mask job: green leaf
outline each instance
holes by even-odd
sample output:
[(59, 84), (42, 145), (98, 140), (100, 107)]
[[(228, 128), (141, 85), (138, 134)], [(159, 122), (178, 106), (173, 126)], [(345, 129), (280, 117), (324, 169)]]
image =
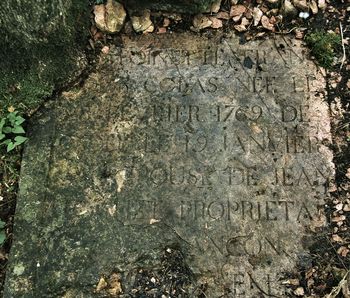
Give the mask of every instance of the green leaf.
[(5, 134), (2, 134), (0, 131), (0, 140), (1, 140), (5, 138)]
[(16, 125), (21, 125), (25, 120), (23, 117), (19, 116), (17, 116), (15, 122)]
[(11, 141), (10, 141), (7, 146), (7, 152), (9, 152), (15, 148), (17, 146)]
[(12, 133), (18, 134), (25, 133), (25, 132), (22, 126), (16, 126), (12, 129)]
[(4, 221), (0, 220), (0, 229), (3, 229), (5, 227), (6, 223)]
[(6, 239), (6, 235), (4, 231), (0, 231), (0, 245), (3, 245)]
[(0, 133), (2, 130), (3, 126), (4, 126), (6, 121), (5, 118), (2, 118), (0, 122)]
[(16, 136), (14, 140), (15, 140), (15, 146), (19, 145), (23, 143), (27, 140), (28, 140), (28, 138), (21, 136)]
[(8, 126), (4, 126), (6, 127), (3, 127), (2, 131), (4, 131), (2, 132), (6, 134), (7, 133), (11, 133), (12, 132), (12, 128)]
[(4, 145), (8, 145), (11, 141), (11, 139), (7, 139), (5, 140), (1, 143), (0, 144), (1, 145), (6, 144)]
[(12, 112), (7, 115), (7, 117), (11, 123), (13, 125), (16, 120), (16, 118), (17, 110), (16, 112)]

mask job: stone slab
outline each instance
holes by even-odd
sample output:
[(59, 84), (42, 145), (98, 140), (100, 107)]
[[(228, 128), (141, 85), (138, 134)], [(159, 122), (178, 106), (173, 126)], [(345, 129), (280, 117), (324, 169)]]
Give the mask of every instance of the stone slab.
[(23, 162), (13, 244), (4, 297), (107, 297), (95, 290), (100, 278), (118, 272), (123, 290), (122, 297), (145, 297), (132, 290), (138, 273), (156, 271), (163, 266), (164, 253), (175, 251), (181, 253), (191, 281), (182, 285), (188, 294), (172, 293), (173, 297), (204, 297), (199, 290), (207, 297), (286, 297), (288, 291), (282, 282), (298, 266), (308, 266), (310, 260), (309, 247), (310, 231), (319, 225), (320, 207), (328, 195), (327, 186), (334, 176), (332, 155), (327, 146), (331, 141), (328, 107), (324, 99), (324, 81), (314, 64), (305, 58), (305, 49), (289, 38), (278, 38), (241, 44), (238, 37), (217, 35), (210, 38), (191, 34), (170, 34), (123, 37), (121, 45), (111, 46), (109, 54), (102, 54), (95, 72), (90, 75), (83, 87), (66, 92), (58, 99), (49, 103), (37, 114), (30, 127), (30, 140), (26, 147)]

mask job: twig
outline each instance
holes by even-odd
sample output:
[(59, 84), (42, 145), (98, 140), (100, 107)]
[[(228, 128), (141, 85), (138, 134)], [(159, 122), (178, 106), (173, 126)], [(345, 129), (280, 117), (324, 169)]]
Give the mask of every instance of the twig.
[(344, 62), (345, 64), (346, 58), (346, 53), (344, 44), (343, 31), (341, 21), (339, 24), (340, 27), (341, 39), (343, 54), (342, 60), (340, 68), (340, 70), (342, 69)]

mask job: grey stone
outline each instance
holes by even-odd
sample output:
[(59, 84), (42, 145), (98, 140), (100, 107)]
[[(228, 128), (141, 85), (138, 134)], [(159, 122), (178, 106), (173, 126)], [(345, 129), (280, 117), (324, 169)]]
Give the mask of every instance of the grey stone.
[[(20, 189), (16, 213), (13, 248), (11, 252), (4, 297), (103, 297), (107, 277), (117, 274), (123, 293), (119, 297), (141, 297), (140, 292), (130, 291), (143, 285), (158, 297), (167, 292), (159, 284), (169, 276), (170, 264), (182, 269), (176, 280), (187, 294), (173, 293), (172, 297), (198, 297), (201, 291), (208, 297), (258, 297), (262, 296), (287, 297), (287, 291), (283, 286), (283, 280), (300, 265), (306, 267), (311, 258), (305, 238), (311, 237), (309, 230), (319, 226), (319, 207), (328, 196), (327, 186), (334, 174), (331, 151), (324, 145), (331, 140), (328, 107), (323, 97), (324, 80), (313, 63), (305, 59), (303, 49), (286, 38), (252, 42), (241, 45), (238, 38), (217, 35), (209, 39), (192, 34), (139, 35), (133, 39), (122, 37), (122, 47), (111, 46), (109, 53), (101, 56), (95, 72), (90, 75), (82, 88), (66, 92), (58, 99), (47, 104), (32, 121), (22, 167)], [(148, 278), (139, 278), (144, 273)]]

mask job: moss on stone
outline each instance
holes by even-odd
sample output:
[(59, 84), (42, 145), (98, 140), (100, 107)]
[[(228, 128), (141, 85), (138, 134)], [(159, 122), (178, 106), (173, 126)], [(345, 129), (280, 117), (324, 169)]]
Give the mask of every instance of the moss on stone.
[(54, 89), (67, 83), (79, 74), (83, 66), (84, 57), (83, 50), (86, 44), (87, 28), (89, 21), (89, 4), (86, 0), (57, 2), (47, 0), (38, 2), (34, 1), (15, 0), (0, 4), (0, 33), (3, 38), (3, 43), (0, 49), (0, 112), (6, 110), (9, 105), (27, 113), (39, 106), (43, 99), (51, 95)]

